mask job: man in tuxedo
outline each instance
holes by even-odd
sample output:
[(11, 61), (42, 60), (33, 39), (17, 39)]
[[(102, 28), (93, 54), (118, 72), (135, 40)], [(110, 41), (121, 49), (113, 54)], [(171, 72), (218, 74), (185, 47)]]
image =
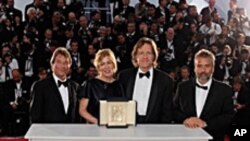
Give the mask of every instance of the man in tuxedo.
[(125, 70), (120, 73), (118, 77), (120, 81), (124, 87), (127, 98), (137, 101), (137, 123), (170, 123), (172, 120), (172, 104), (173, 84), (172, 79), (166, 74), (156, 69), (155, 70), (158, 54), (155, 42), (151, 39), (144, 37), (139, 40), (134, 47), (132, 54), (132, 62), (135, 68)]
[(17, 69), (13, 69), (11, 73), (12, 73), (13, 78), (5, 82), (3, 86), (3, 96), (2, 98), (3, 104), (1, 105), (3, 110), (2, 116), (3, 120), (4, 133), (7, 135), (14, 136), (19, 136), (23, 135), (27, 132), (29, 125), (29, 109), (30, 93), (30, 89), (31, 85), (29, 81), (22, 76), (21, 72)]
[[(215, 7), (216, 0), (209, 0), (208, 3), (209, 5), (208, 6), (203, 8), (200, 13), (202, 16), (203, 17), (210, 16), (212, 12), (217, 12), (217, 9)], [(202, 19), (203, 23), (204, 21), (203, 20), (205, 19)]]
[(40, 81), (36, 83), (33, 90), (32, 95), (30, 114), (32, 123), (70, 123), (77, 122), (78, 114), (78, 106), (77, 97), (76, 97), (79, 87), (77, 83), (71, 80), (68, 80), (67, 77), (71, 67), (72, 61), (70, 54), (65, 48), (59, 47), (54, 52), (51, 58), (50, 62), (52, 71), (52, 75), (44, 80)]
[(183, 53), (184, 52), (179, 52), (179, 54), (177, 54), (177, 50), (179, 50), (179, 47), (177, 47), (177, 43), (175, 37), (175, 32), (174, 28), (171, 27), (166, 29), (165, 34), (163, 34), (162, 38), (159, 43), (159, 46), (161, 50), (160, 55), (161, 57), (159, 58), (160, 64), (160, 66), (161, 70), (166, 71), (168, 71), (173, 68), (177, 67), (177, 61), (178, 63), (177, 57), (178, 55)]
[(250, 96), (249, 89), (246, 87), (244, 82), (241, 77), (237, 76), (233, 78), (233, 81), (232, 86), (234, 94), (233, 95), (233, 99), (236, 113), (234, 118), (234, 122), (232, 123), (239, 125), (250, 125)]
[(82, 53), (80, 52), (79, 45), (78, 41), (74, 39), (72, 39), (70, 45), (70, 51), (69, 49), (72, 58), (71, 75), (71, 79), (78, 83), (79, 84), (80, 84), (84, 81), (84, 77), (83, 76), (86, 68), (85, 67), (85, 62), (84, 58), (85, 59)]
[(18, 17), (21, 19), (22, 19), (22, 13), (18, 8), (17, 10), (14, 6), (15, 2), (14, 0), (9, 0), (5, 1), (7, 2), (5, 6), (6, 10), (5, 8), (6, 15), (11, 22), (14, 22), (15, 18)]
[(193, 128), (202, 128), (212, 135), (214, 140), (219, 141), (223, 141), (226, 130), (227, 132), (227, 128), (231, 123), (232, 119), (234, 115), (234, 110), (232, 96), (233, 93), (231, 88), (227, 85), (221, 82), (211, 79), (214, 71), (215, 59), (214, 55), (209, 50), (202, 49), (196, 53), (194, 62), (195, 66), (194, 70), (196, 75), (196, 79), (188, 81), (182, 83), (178, 86), (176, 95), (174, 99), (174, 115), (176, 123), (183, 123), (186, 127)]

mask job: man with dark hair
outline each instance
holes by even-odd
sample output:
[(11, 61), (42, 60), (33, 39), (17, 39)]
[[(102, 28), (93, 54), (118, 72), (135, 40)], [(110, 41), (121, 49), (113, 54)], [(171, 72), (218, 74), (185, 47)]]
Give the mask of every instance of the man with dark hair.
[(234, 118), (234, 122), (232, 123), (239, 125), (250, 125), (250, 95), (249, 90), (245, 85), (241, 77), (237, 76), (235, 78), (234, 76), (232, 87), (234, 92), (233, 97), (236, 114)]
[(3, 104), (2, 106), (3, 112), (1, 116), (3, 116), (3, 123), (5, 135), (14, 136), (20, 136), (25, 134), (28, 129), (29, 125), (29, 107), (30, 93), (30, 89), (31, 85), (29, 81), (22, 76), (21, 72), (17, 69), (13, 69), (11, 73), (12, 73), (12, 79), (9, 80), (4, 83), (3, 88)]
[(70, 45), (70, 53), (72, 58), (71, 75), (71, 79), (79, 83), (80, 85), (84, 80), (84, 78), (82, 77), (84, 74), (85, 68), (86, 70), (85, 66), (85, 62), (83, 54), (80, 51), (79, 44), (77, 40), (73, 39), (72, 38)]
[(234, 115), (234, 110), (232, 97), (233, 93), (231, 88), (227, 85), (221, 82), (214, 80), (212, 77), (214, 70), (215, 62), (215, 58), (212, 52), (202, 49), (196, 53), (194, 61), (195, 65), (194, 71), (196, 75), (196, 79), (183, 82), (178, 86), (175, 98), (174, 99), (174, 115), (176, 123), (183, 123), (186, 127), (193, 128), (202, 128), (212, 135), (215, 141), (223, 141), (225, 133), (231, 123), (232, 119)]
[[(200, 13), (202, 16), (202, 17), (211, 16), (211, 13), (215, 11), (217, 11), (217, 9), (215, 7), (216, 0), (209, 0), (208, 3), (209, 5), (208, 6), (203, 8)], [(204, 20), (203, 18), (202, 20)]]
[(55, 50), (53, 54), (50, 62), (52, 70), (52, 75), (44, 80), (38, 82), (34, 87), (32, 94), (31, 106), (30, 113), (32, 123), (72, 123), (77, 122), (78, 112), (78, 104), (76, 95), (80, 86), (75, 82), (71, 80), (68, 80), (67, 76), (68, 76), (72, 62), (70, 54), (65, 48), (60, 47)]
[(18, 17), (21, 19), (22, 19), (22, 13), (18, 8), (17, 10), (14, 6), (15, 2), (14, 0), (7, 0), (6, 3), (5, 7), (6, 9), (5, 8), (6, 14), (7, 17), (9, 17), (7, 18), (11, 20), (11, 22), (14, 22), (15, 18)]

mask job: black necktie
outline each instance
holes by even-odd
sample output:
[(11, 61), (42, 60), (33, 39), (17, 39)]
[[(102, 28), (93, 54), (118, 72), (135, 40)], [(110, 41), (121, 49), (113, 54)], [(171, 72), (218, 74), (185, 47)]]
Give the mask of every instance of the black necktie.
[(63, 82), (58, 80), (58, 87), (61, 87), (59, 86), (64, 85), (66, 88), (68, 86), (68, 82), (67, 81)]
[(150, 77), (150, 72), (149, 71), (145, 73), (139, 73), (139, 78), (141, 78), (145, 76), (148, 78)]
[(196, 83), (196, 86), (199, 88), (206, 90), (208, 89), (208, 86), (202, 86)]

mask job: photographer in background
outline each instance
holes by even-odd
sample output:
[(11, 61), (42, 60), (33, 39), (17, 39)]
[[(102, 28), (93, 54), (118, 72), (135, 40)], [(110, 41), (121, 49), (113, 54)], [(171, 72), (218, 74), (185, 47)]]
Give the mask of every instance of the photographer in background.
[(160, 51), (161, 49), (159, 58), (160, 64), (160, 69), (164, 71), (169, 71), (169, 69), (174, 68), (177, 66), (176, 53), (175, 49), (176, 51), (177, 45), (176, 47), (175, 33), (174, 29), (170, 27), (171, 28), (169, 28), (165, 30), (165, 34), (163, 34), (162, 38), (159, 43)]
[(239, 15), (238, 20), (239, 22), (240, 30), (245, 34), (246, 38), (245, 44), (246, 43), (248, 46), (250, 43), (250, 24), (249, 17), (248, 17), (246, 9), (242, 8), (240, 8), (238, 9)]
[(215, 79), (222, 81), (227, 84), (229, 84), (232, 79), (231, 71), (233, 66), (234, 60), (232, 56), (232, 51), (230, 46), (226, 44), (223, 49), (222, 54), (223, 55), (216, 56), (216, 62), (214, 76)]
[(248, 22), (248, 17), (247, 16), (246, 9), (242, 8), (236, 8), (236, 13), (234, 15), (235, 19), (236, 17), (239, 23), (240, 29), (242, 31), (243, 31), (243, 27), (244, 23)]
[(216, 23), (213, 22), (211, 17), (209, 16), (205, 17), (204, 18), (204, 25), (203, 23), (199, 29), (199, 31), (203, 36), (203, 40), (205, 45), (209, 45), (214, 43), (216, 40), (218, 35), (221, 34), (222, 30), (220, 25)]
[(227, 13), (228, 18), (227, 21), (229, 21), (233, 18), (231, 17), (234, 17), (236, 13), (236, 9), (238, 8), (237, 0), (230, 0), (229, 3), (229, 8), (230, 8)]
[(239, 77), (234, 77), (233, 81), (232, 86), (234, 93), (233, 97), (234, 103), (234, 108), (236, 112), (236, 114), (233, 121), (233, 124), (240, 125), (249, 125), (250, 123), (250, 119), (249, 121), (250, 115), (250, 95), (248, 87), (247, 88), (244, 82), (241, 77), (237, 76)]
[(14, 136), (23, 136), (27, 131), (29, 127), (29, 112), (30, 92), (30, 86), (31, 86), (28, 80), (24, 78), (20, 71), (17, 69), (13, 69), (11, 73), (12, 73), (13, 78), (9, 80), (4, 83), (3, 92), (3, 108), (2, 106), (3, 112), (3, 121), (4, 133), (5, 135)]
[(246, 70), (249, 66), (250, 67), (249, 55), (249, 51), (245, 48), (244, 47), (241, 51), (240, 55), (238, 59), (233, 59), (232, 67), (230, 71), (230, 75), (231, 73), (232, 78), (236, 76), (240, 76), (245, 77), (247, 73), (246, 74)]
[(244, 49), (248, 49), (246, 50), (250, 51), (250, 46), (248, 46), (245, 44), (246, 38), (245, 34), (241, 32), (237, 34), (236, 41), (236, 45), (233, 51), (233, 56), (235, 59), (240, 58), (241, 51)]

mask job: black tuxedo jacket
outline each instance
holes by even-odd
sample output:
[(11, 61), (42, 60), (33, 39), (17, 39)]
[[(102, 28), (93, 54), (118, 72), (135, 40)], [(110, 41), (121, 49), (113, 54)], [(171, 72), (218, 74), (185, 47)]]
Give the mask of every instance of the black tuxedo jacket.
[(32, 123), (70, 123), (77, 122), (79, 116), (78, 112), (78, 108), (77, 93), (79, 89), (79, 85), (75, 82), (71, 80), (67, 80), (69, 81), (68, 85), (69, 97), (69, 106), (67, 114), (65, 112), (63, 102), (57, 85), (53, 77), (51, 76), (46, 79), (41, 81), (38, 81), (35, 85), (32, 94), (31, 108), (30, 111), (31, 119)]
[(209, 7), (205, 7), (201, 10), (200, 14), (203, 16), (206, 16), (211, 14), (213, 11), (217, 12), (217, 9), (215, 7), (214, 10), (210, 12), (210, 8)]
[[(15, 89), (17, 88), (16, 83), (14, 80), (10, 80), (6, 81), (3, 88), (4, 90), (4, 104), (9, 105), (10, 102), (15, 101)], [(24, 79), (23, 79), (20, 88), (21, 86), (22, 91), (22, 95), (20, 100), (22, 101), (19, 101), (23, 103), (23, 104), (28, 102), (30, 99), (30, 90), (31, 84)], [(20, 102), (19, 104), (21, 104)]]
[(238, 94), (237, 99), (237, 103), (244, 105), (245, 105), (245, 107), (239, 110), (237, 110), (234, 120), (235, 123), (241, 125), (250, 125), (250, 92), (248, 88), (244, 86), (242, 86)]
[(122, 13), (124, 9), (122, 8), (124, 7), (122, 7), (115, 9), (114, 10), (114, 16), (117, 15), (122, 15), (122, 17), (126, 18), (127, 20), (130, 15), (135, 13), (135, 11), (134, 7), (128, 6), (125, 10), (125, 11), (126, 12)]
[[(204, 106), (200, 116), (200, 119), (204, 120), (207, 124), (205, 128), (206, 131), (213, 136), (215, 140), (222, 140), (224, 137), (225, 132), (227, 131), (227, 127), (231, 124), (232, 119), (234, 115), (234, 110), (232, 96), (232, 89), (227, 85), (221, 82), (212, 79), (212, 83)], [(176, 95), (174, 99), (174, 117), (176, 122), (179, 123), (183, 123), (184, 120), (190, 117), (197, 117), (195, 97), (195, 79), (193, 80), (187, 81), (182, 83), (178, 86)]]
[[(150, 95), (148, 105), (147, 112), (145, 118), (145, 123), (170, 123), (172, 120), (172, 106), (173, 86), (173, 82), (171, 78), (167, 75), (154, 68), (153, 73), (153, 77)], [(122, 84), (125, 90), (125, 94), (130, 101), (133, 97), (133, 95), (135, 84), (136, 76), (138, 69), (134, 68), (132, 69), (128, 69), (123, 71), (119, 74), (118, 79)]]

